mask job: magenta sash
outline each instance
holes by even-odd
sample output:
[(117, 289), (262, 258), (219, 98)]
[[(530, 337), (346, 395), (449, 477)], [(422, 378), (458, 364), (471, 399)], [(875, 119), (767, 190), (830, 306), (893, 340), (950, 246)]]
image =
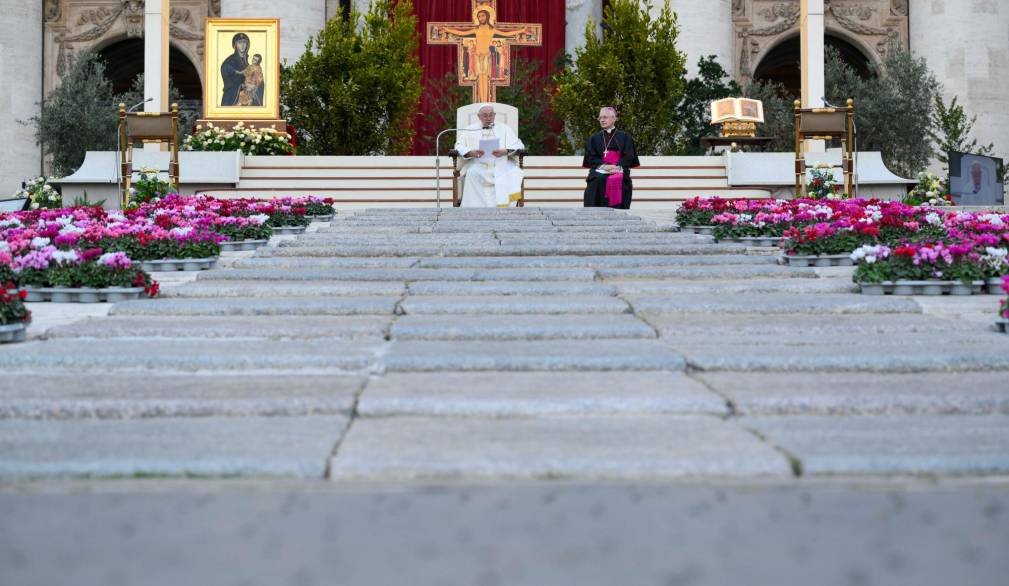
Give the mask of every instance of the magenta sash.
[[(606, 176), (606, 187), (605, 192), (610, 206), (620, 205), (622, 201), (622, 188), (623, 172), (618, 173), (612, 173)], [(604, 152), (603, 160), (605, 164), (616, 165), (619, 163), (620, 155), (620, 151), (608, 150)]]

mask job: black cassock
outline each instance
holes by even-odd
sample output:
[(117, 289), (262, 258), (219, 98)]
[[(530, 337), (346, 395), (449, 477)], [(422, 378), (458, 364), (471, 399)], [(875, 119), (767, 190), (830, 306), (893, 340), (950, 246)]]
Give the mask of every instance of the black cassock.
[(622, 185), (622, 202), (613, 208), (629, 209), (632, 197), (632, 184), (630, 176), (630, 168), (640, 166), (632, 138), (628, 133), (615, 128), (610, 135), (604, 131), (600, 131), (592, 135), (587, 143), (583, 160), (583, 167), (591, 168), (586, 180), (587, 186), (584, 192), (584, 207), (610, 207), (606, 192), (606, 181), (608, 176), (593, 170), (603, 164), (603, 158), (604, 149), (612, 151), (618, 151), (620, 155), (618, 165), (624, 169)]

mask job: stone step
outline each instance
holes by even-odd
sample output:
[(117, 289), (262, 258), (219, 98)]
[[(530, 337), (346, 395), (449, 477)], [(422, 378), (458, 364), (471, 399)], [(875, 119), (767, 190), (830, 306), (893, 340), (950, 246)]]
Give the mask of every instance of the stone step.
[(711, 416), (683, 415), (606, 416), (550, 417), (530, 419), (458, 419), (407, 417), (357, 420), (330, 463), (331, 478), (338, 481), (357, 480), (380, 481), (468, 479), (543, 479), (626, 480), (703, 477), (789, 477), (791, 473), (786, 457), (735, 423)]
[(0, 377), (0, 419), (127, 419), (164, 417), (349, 415), (354, 408), (357, 394), (364, 388), (368, 378), (362, 376), (328, 375), (274, 375), (259, 373), (254, 376), (218, 373), (213, 375), (137, 373), (118, 373), (114, 376), (75, 373), (45, 374), (22, 373), (15, 377)]
[(130, 301), (117, 304), (111, 308), (110, 315), (157, 316), (250, 316), (273, 315), (301, 316), (376, 315), (393, 315), (400, 297), (394, 296), (360, 296), (326, 298), (322, 297), (205, 298), (182, 298)]
[(419, 264), (421, 259), (417, 257), (376, 257), (354, 258), (309, 258), (287, 257), (255, 257), (238, 259), (230, 265), (230, 268), (252, 269), (273, 268), (351, 268), (355, 269), (364, 268), (410, 268)]
[(601, 415), (682, 413), (728, 415), (727, 402), (700, 383), (679, 372), (532, 372), (489, 373), (485, 372), (440, 372), (436, 373), (391, 373), (371, 379), (357, 406), (357, 414), (362, 417), (440, 416), (445, 417), (532, 417), (548, 415)]
[(706, 385), (731, 401), (738, 413), (745, 415), (830, 415), (834, 416), (867, 415), (957, 414), (962, 415), (997, 414), (1009, 415), (1009, 389), (1005, 372), (937, 372), (900, 374), (884, 373), (840, 372), (825, 376), (820, 373), (798, 373), (710, 372), (697, 375)]
[(838, 417), (810, 416), (770, 417), (750, 417), (740, 422), (756, 430), (774, 444), (782, 447), (801, 461), (803, 474), (809, 476), (862, 475), (956, 475), (991, 476), (1009, 474), (1009, 417), (1001, 415), (962, 416), (954, 415), (884, 415), (865, 417), (856, 416)]
[(841, 334), (860, 335), (864, 340), (883, 339), (897, 333), (909, 334), (938, 335), (949, 333), (968, 335), (984, 332), (984, 328), (964, 320), (919, 314), (899, 313), (857, 313), (849, 314), (827, 313), (797, 314), (776, 314), (770, 318), (756, 311), (751, 313), (709, 314), (650, 314), (645, 317), (663, 336), (673, 338), (679, 336), (701, 337), (706, 336), (725, 339), (754, 337), (774, 340), (788, 336), (803, 335), (814, 337), (821, 337)]
[(407, 284), (407, 290), (411, 296), (468, 296), (491, 295), (501, 296), (508, 295), (541, 296), (594, 296), (598, 295), (611, 297), (616, 295), (616, 287), (593, 282), (506, 281), (462, 282), (419, 281)]
[(362, 246), (329, 247), (317, 246), (283, 246), (257, 250), (257, 257), (410, 257), (425, 256), (448, 257), (498, 256), (557, 256), (662, 255), (703, 255), (740, 254), (745, 252), (745, 247), (732, 244), (687, 245), (677, 244), (630, 245), (621, 244), (603, 245), (565, 245), (556, 246), (542, 245), (531, 245), (503, 247), (499, 245), (487, 246)]
[(631, 315), (596, 315), (490, 315), (470, 316), (448, 315), (406, 315), (397, 319), (390, 329), (390, 335), (393, 340), (538, 340), (561, 339), (647, 339), (656, 337), (655, 329)]
[(706, 280), (701, 282), (693, 281), (608, 281), (621, 295), (640, 296), (699, 295), (787, 293), (794, 294), (857, 293), (857, 287), (848, 279), (791, 279)]
[(412, 371), (423, 372), (446, 371), (577, 371), (652, 370), (684, 371), (686, 364), (683, 357), (665, 345), (653, 340), (632, 340), (621, 339), (601, 341), (566, 340), (560, 341), (401, 341), (391, 343), (388, 352), (382, 359), (387, 371)]
[(416, 266), (422, 268), (437, 268), (508, 267), (512, 268), (573, 267), (608, 268), (713, 265), (776, 265), (775, 258), (770, 256), (734, 254), (736, 255), (706, 255), (672, 256), (649, 255), (645, 256), (576, 256), (554, 257), (470, 257), (422, 258)]
[(944, 337), (936, 336), (927, 345), (911, 346), (897, 342), (886, 344), (859, 345), (852, 341), (814, 345), (779, 347), (773, 345), (753, 344), (746, 347), (715, 343), (704, 344), (696, 343), (681, 346), (692, 368), (704, 371), (805, 372), (829, 373), (844, 371), (879, 372), (883, 373), (997, 371), (1009, 371), (1009, 345), (1000, 346), (982, 343), (961, 343), (953, 347), (946, 347)]
[(94, 318), (52, 328), (46, 331), (46, 338), (171, 338), (212, 339), (313, 339), (328, 338), (380, 340), (384, 338), (393, 317), (367, 316), (257, 316), (245, 316), (207, 317), (203, 316), (139, 317), (112, 316), (101, 318)]
[(495, 269), (437, 269), (415, 268), (413, 269), (225, 269), (201, 273), (197, 280), (276, 281), (398, 281), (402, 282), (425, 281), (507, 281), (511, 280), (532, 281), (594, 281), (596, 271), (585, 268), (562, 268), (540, 269), (507, 268)]
[(617, 298), (597, 295), (585, 296), (540, 296), (516, 295), (500, 296), (496, 295), (466, 296), (407, 296), (400, 304), (400, 311), (407, 315), (476, 315), (481, 316), (507, 314), (511, 315), (524, 314), (609, 314), (630, 313), (630, 308), (626, 302)]
[(700, 294), (665, 296), (626, 296), (637, 314), (733, 314), (737, 313), (769, 315), (790, 314), (828, 314), (883, 313), (921, 313), (920, 306), (912, 300), (904, 298), (871, 298), (859, 295), (827, 294), (798, 297), (794, 295), (770, 293), (761, 295), (739, 294), (726, 294), (715, 296)]
[(300, 478), (322, 478), (331, 452), (349, 426), (347, 416), (313, 416), (309, 417), (209, 417), (168, 419), (39, 421), (0, 420), (0, 444), (5, 445), (0, 457), (0, 478), (51, 476), (124, 477), (163, 476), (191, 477), (272, 476)]
[(768, 278), (815, 279), (818, 275), (814, 269), (798, 269), (769, 264), (762, 265), (682, 266), (645, 266), (608, 268), (598, 268), (600, 278), (609, 280), (620, 279), (646, 279), (713, 280)]
[(335, 340), (322, 345), (317, 341), (287, 340), (233, 340), (223, 344), (220, 340), (110, 339), (99, 344), (87, 339), (65, 339), (58, 343), (30, 342), (19, 344), (16, 350), (5, 348), (0, 349), (0, 367), (6, 371), (31, 371), (48, 373), (58, 371), (84, 372), (137, 371), (176, 372), (296, 372), (300, 374), (329, 373), (367, 373), (375, 367), (378, 354), (386, 347), (385, 342), (351, 341)]
[(165, 298), (180, 297), (184, 298), (245, 297), (283, 297), (287, 296), (300, 297), (383, 296), (401, 296), (407, 291), (404, 283), (391, 281), (301, 281), (292, 283), (280, 281), (202, 280), (173, 287), (162, 287), (160, 296)]

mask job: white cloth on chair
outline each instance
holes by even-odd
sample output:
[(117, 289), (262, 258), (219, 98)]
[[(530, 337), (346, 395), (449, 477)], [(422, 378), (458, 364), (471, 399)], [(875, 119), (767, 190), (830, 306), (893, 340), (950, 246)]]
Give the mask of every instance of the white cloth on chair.
[(462, 207), (508, 207), (519, 200), (521, 196), (523, 173), (511, 156), (497, 157), (492, 161), (482, 161), (475, 157), (470, 159), (464, 157), (471, 151), (478, 149), (481, 140), (497, 137), (502, 147), (512, 152), (525, 147), (509, 126), (497, 124), (488, 129), (483, 129), (479, 123), (469, 125), (466, 131), (460, 132), (455, 148), (464, 159), (459, 176), (463, 180)]

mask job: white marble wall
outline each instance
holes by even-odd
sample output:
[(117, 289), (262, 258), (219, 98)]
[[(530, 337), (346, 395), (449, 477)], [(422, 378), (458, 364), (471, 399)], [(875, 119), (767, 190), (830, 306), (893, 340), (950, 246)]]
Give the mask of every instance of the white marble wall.
[(327, 0), (285, 0), (281, 3), (274, 0), (221, 0), (221, 16), (228, 18), (280, 18), (280, 54), (282, 62), (285, 58), (290, 65), (296, 62), (304, 51), (306, 41), (317, 34), (326, 22)]
[(596, 33), (599, 34), (599, 24), (602, 19), (602, 2), (598, 0), (566, 0), (566, 12), (565, 49), (567, 53), (573, 57), (576, 50), (585, 45), (585, 28), (590, 18), (596, 25)]
[(1009, 159), (1009, 55), (1009, 0), (912, 0), (910, 8), (910, 46), (914, 53), (925, 58), (937, 77), (944, 84), (944, 96), (947, 101), (956, 95), (960, 104), (971, 114), (978, 115), (975, 134), (981, 144), (994, 142), (997, 156)]
[[(678, 48), (686, 54), (688, 78), (697, 74), (697, 63), (700, 58), (713, 54), (730, 76), (735, 77), (736, 71), (735, 61), (733, 57), (733, 26), (731, 8), (732, 0), (670, 0), (670, 6), (677, 15), (679, 27)], [(651, 12), (657, 17), (663, 4), (662, 0), (654, 0)]]
[(0, 198), (5, 198), (18, 189), (23, 179), (40, 174), (40, 149), (35, 144), (33, 128), (18, 123), (36, 114), (41, 97), (42, 67), (42, 45), (41, 40), (42, 2), (4, 1), (0, 16), (0, 30), (5, 31), (0, 37), (0, 134), (4, 141), (4, 156), (0, 158)]

